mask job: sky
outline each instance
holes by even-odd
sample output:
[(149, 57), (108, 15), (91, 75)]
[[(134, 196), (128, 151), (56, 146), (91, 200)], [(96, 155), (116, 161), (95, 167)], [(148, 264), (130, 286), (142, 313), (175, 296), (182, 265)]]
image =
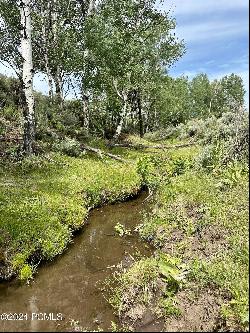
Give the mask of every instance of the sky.
[[(248, 107), (249, 89), (249, 81), (248, 77), (249, 65), (249, 57), (248, 59), (249, 45), (248, 41), (249, 31), (248, 0), (162, 0), (162, 7), (167, 10), (171, 9), (171, 15), (176, 18), (177, 25), (176, 30), (176, 34), (180, 39), (184, 39), (186, 47), (186, 54), (170, 69), (169, 74), (173, 76), (187, 75), (190, 79), (200, 72), (207, 73), (210, 79), (220, 78), (228, 74), (235, 73), (242, 77), (247, 92), (245, 99)], [(47, 93), (47, 86), (45, 78), (40, 75), (36, 75), (34, 82), (35, 89)], [(12, 72), (0, 65), (0, 72), (10, 75)]]
[(173, 76), (187, 75), (190, 79), (200, 72), (207, 73), (210, 79), (220, 78), (228, 74), (235, 73), (242, 77), (247, 92), (245, 98), (248, 107), (249, 89), (249, 56), (248, 58), (249, 46), (248, 38), (249, 34), (249, 27), (248, 0), (164, 0), (163, 5), (165, 9), (171, 8), (171, 15), (176, 18), (177, 25), (176, 30), (176, 34), (180, 39), (184, 39), (186, 47), (186, 53), (174, 66), (169, 72)]

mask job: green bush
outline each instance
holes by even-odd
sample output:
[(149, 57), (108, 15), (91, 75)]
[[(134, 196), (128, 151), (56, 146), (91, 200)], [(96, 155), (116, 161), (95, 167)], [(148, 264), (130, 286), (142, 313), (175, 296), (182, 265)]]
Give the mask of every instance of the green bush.
[(213, 169), (216, 164), (218, 162), (220, 150), (218, 146), (212, 145), (207, 145), (209, 146), (205, 146), (199, 155), (197, 156), (196, 160), (196, 164), (198, 168), (204, 168), (208, 170), (209, 170)]
[(217, 164), (218, 167), (229, 163), (233, 161), (248, 161), (249, 153), (248, 146), (249, 148), (249, 123), (248, 114), (245, 112), (239, 112), (235, 113), (230, 112), (222, 114), (222, 117), (218, 118), (214, 124), (210, 118), (203, 122), (206, 125), (204, 130), (197, 135), (203, 147), (203, 149), (197, 159), (198, 166), (212, 169)]
[(180, 124), (178, 127), (179, 133), (179, 137), (180, 139), (195, 138), (195, 139), (202, 138), (204, 135), (206, 128), (206, 121), (205, 121), (202, 119), (193, 119), (184, 124)]
[(153, 132), (149, 132), (144, 135), (144, 137), (146, 140), (153, 141), (158, 141), (173, 138), (177, 138), (179, 135), (179, 128), (172, 125), (167, 126), (169, 127)]
[(80, 144), (77, 140), (69, 138), (70, 137), (65, 137), (63, 140), (54, 142), (52, 145), (52, 150), (57, 151), (55, 152), (60, 152), (69, 156), (76, 157), (80, 156), (81, 154)]
[(161, 182), (162, 178), (162, 174), (163, 173), (159, 172), (163, 162), (160, 156), (155, 156), (145, 155), (139, 159), (137, 163), (137, 173), (141, 176), (142, 182), (142, 184), (148, 186), (150, 190), (154, 190), (158, 187)]

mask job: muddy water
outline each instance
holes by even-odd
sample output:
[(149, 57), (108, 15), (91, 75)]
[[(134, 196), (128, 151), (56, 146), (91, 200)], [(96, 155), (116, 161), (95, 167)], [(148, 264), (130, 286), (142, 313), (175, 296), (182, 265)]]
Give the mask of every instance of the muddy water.
[[(67, 251), (52, 262), (40, 267), (34, 281), (29, 285), (22, 285), (15, 281), (8, 283), (0, 284), (0, 332), (37, 331), (73, 331), (75, 326), (79, 325), (86, 330), (91, 331), (101, 329), (110, 330), (111, 321), (116, 321), (111, 308), (103, 296), (102, 288), (104, 279), (110, 276), (114, 270), (113, 266), (122, 262), (125, 267), (131, 261), (131, 257), (140, 253), (144, 256), (149, 256), (151, 251), (146, 244), (141, 241), (135, 233), (122, 238), (115, 234), (114, 227), (118, 222), (132, 229), (141, 222), (141, 212), (145, 207), (144, 200), (146, 195), (144, 192), (140, 197), (132, 201), (107, 206), (91, 211), (87, 226), (77, 235)], [(9, 320), (5, 320), (5, 314), (14, 314), (7, 316)]]

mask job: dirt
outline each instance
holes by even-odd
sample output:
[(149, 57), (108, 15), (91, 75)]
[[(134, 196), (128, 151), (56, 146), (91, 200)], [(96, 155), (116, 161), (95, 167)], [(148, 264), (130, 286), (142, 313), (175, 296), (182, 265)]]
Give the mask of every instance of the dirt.
[(180, 310), (182, 314), (177, 318), (169, 318), (166, 322), (164, 329), (167, 332), (210, 332), (217, 331), (218, 325), (222, 320), (220, 316), (220, 309), (221, 305), (226, 301), (216, 290), (204, 289), (198, 290), (196, 285), (192, 285), (194, 286), (189, 286), (188, 290), (186, 289), (179, 292), (176, 297), (177, 303)]
[(156, 298), (148, 308), (142, 305), (134, 305), (125, 315), (123, 322), (123, 327), (129, 327), (131, 331), (138, 332), (208, 332), (229, 331), (220, 313), (221, 304), (222, 305), (230, 300), (230, 295), (223, 294), (221, 293), (213, 287), (209, 288), (199, 288), (196, 283), (186, 285), (185, 289), (181, 290), (177, 293), (175, 298), (176, 304), (180, 312), (180, 316), (170, 316), (166, 318), (157, 318), (154, 310), (157, 302)]
[(185, 262), (194, 259), (192, 258), (206, 259), (210, 258), (220, 251), (225, 250), (228, 246), (227, 239), (227, 230), (221, 226), (217, 225), (207, 225), (203, 223), (203, 221), (208, 213), (206, 206), (190, 203), (183, 205), (181, 201), (169, 208), (174, 209), (178, 211), (182, 211), (182, 214), (192, 221), (192, 224), (194, 228), (194, 232), (192, 234), (188, 235), (180, 228), (173, 229), (170, 236), (166, 241), (162, 251), (174, 255), (182, 255)]
[[(177, 305), (181, 312), (179, 317), (168, 318), (163, 331), (170, 332), (208, 332), (219, 331), (219, 326), (223, 331), (227, 330), (220, 315), (221, 304), (229, 302), (229, 295), (220, 295), (219, 291), (214, 288), (201, 289), (196, 285), (188, 285), (187, 288), (177, 293), (176, 298)], [(184, 262), (188, 263), (197, 257), (200, 260), (211, 260), (218, 252), (223, 251), (228, 248), (227, 235), (226, 230), (217, 225), (211, 225), (198, 228), (192, 235), (188, 236), (181, 230), (174, 230), (162, 250), (166, 253), (173, 255), (181, 255)], [(202, 217), (202, 213), (193, 207), (189, 207), (188, 216), (193, 219), (194, 225), (200, 225), (197, 223)]]
[(0, 261), (0, 282), (5, 280), (9, 280), (13, 275), (13, 271), (10, 267), (10, 266), (5, 263), (6, 262)]
[[(223, 294), (214, 286), (203, 288), (197, 284), (188, 282), (185, 289), (178, 291), (175, 298), (180, 314), (178, 317), (174, 316), (158, 320), (151, 309), (140, 306), (130, 309), (127, 314), (130, 319), (134, 318), (133, 330), (137, 332), (196, 332), (231, 331), (222, 319), (220, 310), (222, 305), (230, 301), (230, 295)], [(227, 240), (227, 232), (222, 226), (214, 225), (206, 225), (199, 228), (197, 227), (194, 233), (188, 237), (183, 230), (177, 229), (173, 231), (162, 249), (162, 251), (173, 256), (177, 255), (182, 257), (184, 262), (188, 263), (193, 261), (193, 259), (198, 258), (202, 260), (211, 260), (218, 252), (226, 250), (229, 246)], [(204, 213), (200, 207), (187, 207), (186, 211), (189, 218), (193, 220), (194, 225), (200, 226), (199, 221), (203, 218)], [(154, 294), (155, 296), (151, 303), (157, 303), (157, 298), (159, 299), (162, 289), (159, 283), (158, 290)]]
[(176, 316), (169, 316), (166, 318), (157, 318), (155, 311), (159, 297), (163, 293), (159, 290), (155, 292), (156, 297), (148, 307), (138, 304), (133, 306), (130, 310), (123, 314), (123, 327), (129, 327), (131, 331), (138, 332), (202, 332), (229, 331), (221, 316), (220, 311), (221, 305), (228, 302), (230, 299), (230, 295), (222, 294), (215, 288), (213, 286), (208, 288), (199, 288), (198, 284), (190, 283), (186, 285), (185, 289), (178, 291), (175, 298), (176, 305), (180, 311), (180, 315)]
[(128, 327), (130, 331), (137, 332), (162, 332), (164, 329), (165, 322), (163, 318), (157, 318), (154, 312), (154, 307), (150, 308), (140, 304), (138, 304), (133, 307), (126, 313), (122, 323), (124, 327)]

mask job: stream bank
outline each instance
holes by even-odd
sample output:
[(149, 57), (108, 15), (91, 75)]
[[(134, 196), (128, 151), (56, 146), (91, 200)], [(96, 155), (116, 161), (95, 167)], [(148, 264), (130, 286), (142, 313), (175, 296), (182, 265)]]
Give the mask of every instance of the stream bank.
[[(115, 322), (117, 318), (113, 315), (113, 310), (106, 300), (103, 294), (104, 280), (112, 275), (117, 266), (129, 267), (135, 259), (151, 256), (152, 250), (146, 243), (142, 242), (138, 235), (134, 232), (129, 236), (120, 237), (116, 233), (114, 227), (118, 222), (131, 230), (142, 221), (141, 210), (147, 209), (144, 200), (147, 196), (147, 192), (142, 192), (136, 199), (124, 202), (93, 209), (90, 213), (87, 225), (78, 233), (66, 252), (59, 256), (51, 262), (47, 262), (39, 268), (39, 273), (29, 285), (25, 285), (16, 280), (0, 284), (0, 313), (27, 314), (27, 320), (1, 320), (1, 331), (6, 332), (14, 331), (18, 332), (41, 331), (56, 331), (60, 332), (74, 330), (81, 326), (84, 330), (93, 331), (100, 327), (105, 330), (111, 329), (111, 322)], [(59, 317), (59, 320), (37, 320), (47, 318), (50, 313), (54, 319)], [(32, 320), (32, 313), (38, 315), (37, 319), (34, 314)]]

